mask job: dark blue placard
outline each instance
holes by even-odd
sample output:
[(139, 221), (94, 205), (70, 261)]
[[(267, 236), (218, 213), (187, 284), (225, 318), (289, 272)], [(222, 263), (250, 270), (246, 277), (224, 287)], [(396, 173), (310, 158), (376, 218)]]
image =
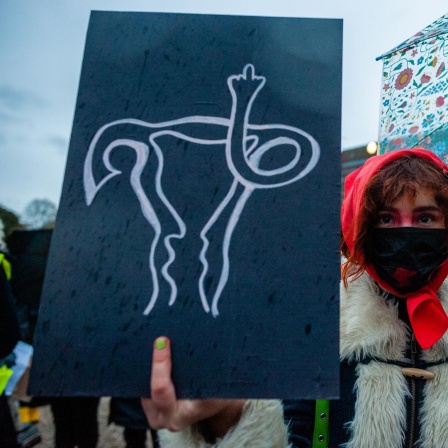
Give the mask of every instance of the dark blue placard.
[(236, 397), (335, 398), (338, 394), (338, 316), (342, 20), (143, 13), (93, 12), (89, 27), (62, 197), (51, 247), (36, 337), (30, 392), (34, 395), (80, 395), (137, 396), (148, 394), (153, 338), (167, 334), (172, 340), (175, 387), (180, 397)]

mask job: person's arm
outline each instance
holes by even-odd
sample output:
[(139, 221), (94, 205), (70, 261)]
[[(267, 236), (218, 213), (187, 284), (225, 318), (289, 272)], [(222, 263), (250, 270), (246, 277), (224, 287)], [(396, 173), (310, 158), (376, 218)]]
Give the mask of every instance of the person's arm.
[(142, 398), (142, 406), (148, 419), (149, 425), (155, 429), (167, 429), (159, 432), (159, 438), (162, 448), (177, 447), (181, 446), (186, 448), (215, 446), (221, 448), (252, 446), (283, 448), (287, 447), (287, 429), (283, 422), (283, 410), (280, 402), (276, 400), (230, 400), (218, 399), (196, 400), (177, 400), (175, 390), (171, 378), (171, 358), (170, 341), (166, 338), (158, 338), (154, 343), (153, 361), (151, 375), (151, 398)]

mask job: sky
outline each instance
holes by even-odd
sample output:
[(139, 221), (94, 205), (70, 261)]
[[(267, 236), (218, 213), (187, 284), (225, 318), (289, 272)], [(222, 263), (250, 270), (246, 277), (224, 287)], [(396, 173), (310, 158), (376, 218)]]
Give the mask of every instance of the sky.
[(213, 0), (0, 0), (0, 205), (20, 215), (32, 199), (49, 199), (57, 205), (59, 203), (74, 113), (86, 34), (91, 10), (140, 11), (324, 18), (338, 18), (344, 21), (342, 113), (341, 148), (348, 149), (377, 140), (379, 119), (382, 63), (375, 59), (448, 12), (448, 7), (445, 0), (432, 0), (423, 6), (415, 1), (392, 0), (377, 0), (373, 2), (363, 2), (352, 0), (243, 0), (228, 0), (221, 2)]

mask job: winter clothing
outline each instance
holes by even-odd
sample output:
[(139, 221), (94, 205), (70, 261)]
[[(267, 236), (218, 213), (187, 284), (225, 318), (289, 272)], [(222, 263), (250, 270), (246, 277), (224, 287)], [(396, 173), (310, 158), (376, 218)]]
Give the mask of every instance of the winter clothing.
[[(351, 436), (347, 448), (372, 448), (376, 447), (401, 448), (405, 446), (418, 446), (422, 448), (434, 448), (446, 446), (448, 430), (448, 364), (444, 363), (425, 368), (435, 374), (435, 378), (429, 381), (410, 379), (402, 373), (402, 367), (383, 361), (396, 361), (409, 364), (408, 348), (412, 343), (412, 331), (400, 317), (399, 309), (403, 299), (391, 299), (365, 272), (360, 278), (349, 284), (348, 288), (341, 287), (341, 340), (340, 351), (341, 361), (354, 363), (357, 378), (355, 383), (356, 403), (354, 417), (349, 426)], [(431, 348), (421, 352), (421, 359), (427, 363), (448, 360), (448, 332)], [(412, 438), (411, 429), (421, 422), (420, 440), (416, 445), (403, 445), (405, 438)], [(443, 308), (448, 312), (448, 280), (438, 291)], [(408, 398), (415, 400), (411, 405), (415, 408), (416, 421), (412, 422), (410, 413), (406, 412)], [(418, 403), (418, 397), (412, 397), (413, 389), (422, 387), (422, 402)], [(333, 438), (340, 441), (344, 440), (330, 425), (330, 443)], [(419, 436), (414, 432), (413, 438), (416, 442)], [(339, 433), (344, 432), (341, 426)]]
[[(357, 279), (349, 282), (348, 287), (341, 287), (340, 356), (343, 363), (354, 363), (356, 376), (354, 388), (356, 402), (355, 411), (347, 421), (350, 435), (339, 437), (344, 430), (330, 427), (330, 438), (336, 446), (343, 442), (347, 442), (346, 448), (367, 448), (380, 446), (397, 448), (418, 446), (422, 448), (435, 448), (447, 445), (448, 421), (446, 417), (448, 394), (448, 341), (448, 316), (448, 282), (442, 284), (448, 275), (448, 261), (446, 257), (423, 288), (403, 294), (398, 293), (376, 269), (373, 265), (367, 263), (365, 273)], [(373, 177), (387, 164), (406, 155), (413, 155), (431, 162), (445, 174), (448, 170), (447, 166), (431, 152), (422, 149), (396, 151), (369, 159), (362, 167), (347, 176), (345, 184), (345, 195), (341, 213), (342, 234), (351, 254), (354, 252), (360, 226), (366, 188)], [(403, 368), (415, 367), (435, 373), (434, 380), (419, 380), (403, 375)], [(344, 397), (336, 407), (344, 404)], [(441, 363), (437, 366), (424, 363)], [(421, 351), (419, 344), (426, 350)]]

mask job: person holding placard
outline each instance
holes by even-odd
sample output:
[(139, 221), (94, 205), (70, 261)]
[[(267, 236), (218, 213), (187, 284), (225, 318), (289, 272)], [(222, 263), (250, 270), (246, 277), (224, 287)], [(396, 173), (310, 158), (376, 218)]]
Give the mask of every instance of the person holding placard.
[(340, 358), (341, 362), (341, 398), (329, 403), (329, 409), (319, 413), (320, 402), (284, 402), (272, 400), (177, 400), (173, 383), (170, 378), (171, 366), (170, 341), (162, 336), (155, 341), (151, 380), (152, 399), (143, 398), (142, 403), (150, 425), (161, 430), (159, 436), (162, 448), (173, 447), (308, 447), (315, 446), (361, 448), (391, 448), (414, 447), (437, 448), (446, 446), (448, 430), (448, 305), (448, 229), (448, 167), (432, 152), (418, 148), (410, 150), (399, 150), (371, 158), (359, 169), (347, 176), (341, 217), (342, 231), (341, 251), (343, 256), (341, 290)]

